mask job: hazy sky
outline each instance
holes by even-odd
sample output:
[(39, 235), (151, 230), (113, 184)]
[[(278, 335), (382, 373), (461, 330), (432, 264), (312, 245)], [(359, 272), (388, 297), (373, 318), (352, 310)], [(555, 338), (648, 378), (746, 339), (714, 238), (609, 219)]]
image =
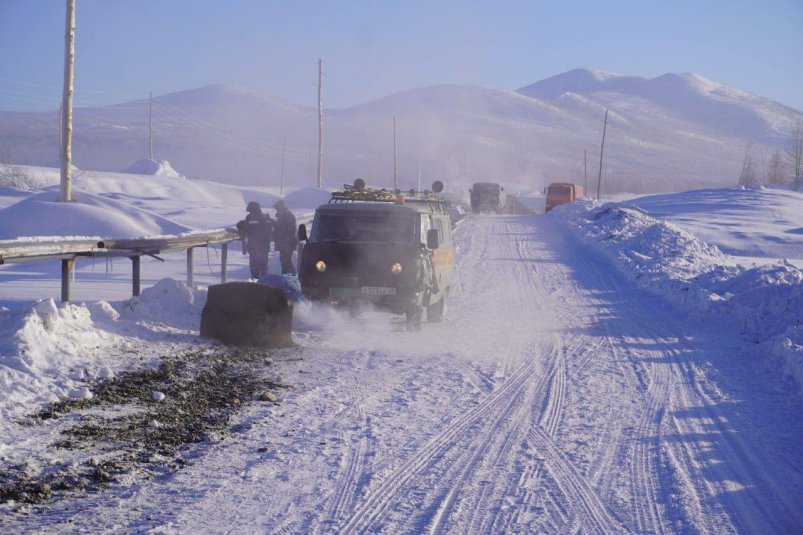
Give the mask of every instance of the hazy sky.
[[(803, 109), (803, 0), (745, 0), (467, 1), (332, 1), (328, 2), (245, 0), (77, 0), (76, 105), (106, 104), (185, 89), (219, 83), (250, 87), (302, 105), (315, 105), (316, 58), (324, 58), (325, 107), (349, 107), (402, 90), (441, 83), (464, 83), (514, 89), (579, 66), (648, 77), (670, 72), (690, 72)], [(63, 69), (64, 0), (0, 0), (0, 109), (57, 109)]]

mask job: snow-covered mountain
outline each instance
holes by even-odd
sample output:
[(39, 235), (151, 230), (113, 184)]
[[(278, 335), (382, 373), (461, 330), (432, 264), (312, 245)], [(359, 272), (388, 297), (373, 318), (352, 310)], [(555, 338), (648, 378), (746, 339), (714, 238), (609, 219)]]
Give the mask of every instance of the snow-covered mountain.
[[(610, 109), (603, 175), (603, 190), (662, 191), (733, 184), (740, 168), (746, 143), (753, 142), (766, 153), (783, 144), (798, 110), (689, 74), (669, 74), (650, 79), (577, 69), (514, 91), (464, 85), (441, 85), (402, 92), (349, 109), (324, 111), (324, 183), (334, 185), (361, 176), (374, 185), (389, 186), (393, 183), (393, 116), (397, 116), (398, 170), (400, 187), (416, 185), (419, 173), (419, 144), (422, 183), (441, 178), (454, 190), (479, 180), (495, 180), (528, 189), (556, 180), (584, 181), (583, 153), (586, 149), (589, 183), (597, 174), (603, 112)], [(164, 95), (154, 99), (154, 159), (167, 159), (188, 178), (277, 187), (283, 172), (286, 186), (306, 186), (317, 165), (317, 112), (312, 108), (297, 106), (254, 90), (218, 85)], [(79, 109), (75, 111), (74, 161), (79, 168), (116, 171), (147, 155), (148, 100), (139, 100), (108, 107)], [(0, 112), (0, 157), (21, 164), (55, 165), (58, 160), (58, 114)]]

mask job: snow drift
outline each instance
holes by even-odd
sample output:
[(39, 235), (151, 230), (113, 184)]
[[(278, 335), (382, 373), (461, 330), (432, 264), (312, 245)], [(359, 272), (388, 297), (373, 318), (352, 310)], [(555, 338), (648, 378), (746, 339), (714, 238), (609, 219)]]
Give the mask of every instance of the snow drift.
[(132, 238), (184, 233), (191, 229), (166, 218), (136, 207), (111, 199), (89, 193), (74, 192), (74, 202), (58, 202), (58, 189), (48, 188), (47, 190), (24, 199), (0, 211), (0, 239), (12, 239), (20, 237), (47, 236), (83, 236), (109, 238)]
[(121, 314), (124, 319), (151, 324), (160, 324), (171, 329), (190, 331), (197, 331), (200, 321), (200, 316), (206, 300), (206, 288), (190, 288), (182, 281), (167, 278), (161, 280), (155, 285), (144, 290), (142, 294), (120, 305)]
[(87, 304), (55, 303), (53, 299), (43, 300), (12, 311), (0, 308), (0, 421), (29, 413), (35, 405), (52, 401), (60, 397), (88, 397), (87, 382), (93, 379), (112, 376), (114, 370), (130, 367), (133, 363), (126, 348), (135, 346), (138, 338), (159, 349), (159, 341), (175, 336), (195, 338), (200, 320), (200, 314), (206, 299), (206, 288), (190, 289), (182, 282), (164, 278), (152, 287), (145, 289), (139, 297), (112, 304), (102, 301)]
[(129, 174), (146, 175), (162, 176), (170, 178), (176, 178), (185, 179), (186, 177), (174, 169), (171, 165), (169, 161), (165, 160), (158, 161), (149, 159), (140, 159), (121, 172)]
[(786, 370), (798, 383), (803, 393), (803, 271), (786, 261), (750, 268), (737, 265), (716, 247), (708, 244), (672, 224), (657, 220), (635, 209), (615, 204), (599, 205), (593, 201), (584, 200), (557, 208), (549, 214), (572, 228), (601, 255), (607, 256), (620, 271), (642, 288), (701, 318), (714, 317), (760, 344), (763, 351), (782, 358)]
[(46, 402), (81, 391), (83, 380), (109, 375), (108, 363), (103, 360), (104, 350), (114, 343), (120, 343), (121, 339), (112, 332), (96, 328), (94, 318), (114, 322), (115, 313), (108, 303), (100, 302), (90, 306), (70, 304), (57, 305), (52, 298), (16, 310), (0, 312), (0, 420), (8, 421), (12, 415), (18, 416), (32, 408), (33, 404)]

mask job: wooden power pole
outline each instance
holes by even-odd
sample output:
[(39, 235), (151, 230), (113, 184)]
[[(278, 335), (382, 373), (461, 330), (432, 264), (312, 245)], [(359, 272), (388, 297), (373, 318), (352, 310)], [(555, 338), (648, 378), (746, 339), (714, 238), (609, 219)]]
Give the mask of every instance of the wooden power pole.
[(396, 131), (396, 117), (394, 114), (393, 119), (393, 154), (394, 176), (394, 190), (398, 190), (398, 185), (397, 162), (397, 154)]
[(286, 142), (286, 136), (283, 136), (282, 145), (281, 163), (280, 174), (280, 196), (285, 196), (283, 195), (284, 179), (285, 164)]
[(584, 151), (584, 194), (588, 194), (588, 183), (587, 164), (587, 152), (585, 148)]
[(607, 124), (608, 111), (606, 108), (604, 120), (604, 125), (601, 145), (600, 156), (599, 169), (597, 189), (597, 200), (600, 201), (601, 183), (601, 179), (603, 160), (603, 155)]
[(152, 92), (149, 92), (149, 146), (148, 159), (153, 161), (153, 147), (152, 124)]
[(418, 191), (421, 191), (421, 144), (419, 141), (418, 146), (418, 155), (417, 159), (418, 175)]
[(75, 0), (67, 0), (65, 39), (64, 74), (62, 109), (62, 121), (61, 166), (60, 201), (67, 202), (72, 201), (72, 174), (71, 170), (72, 118), (75, 49), (74, 45), (75, 31)]
[(323, 121), (322, 98), (322, 79), (323, 75), (322, 66), (322, 59), (319, 57), (318, 64), (319, 71), (318, 76), (318, 130), (319, 137), (318, 150), (318, 159), (317, 182), (317, 187), (322, 189), (322, 169), (323, 147)]

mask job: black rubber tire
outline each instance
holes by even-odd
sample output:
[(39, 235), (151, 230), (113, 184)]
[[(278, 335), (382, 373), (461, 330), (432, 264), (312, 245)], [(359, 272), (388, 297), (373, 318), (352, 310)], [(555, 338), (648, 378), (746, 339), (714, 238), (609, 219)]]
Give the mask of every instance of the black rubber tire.
[(427, 311), (427, 320), (432, 323), (438, 323), (442, 321), (444, 317), (445, 313), (445, 298), (441, 297), (439, 301), (433, 304), (426, 307)]
[(405, 312), (406, 320), (406, 326), (408, 331), (420, 331), (422, 327), (423, 319), (423, 307), (415, 307)]

